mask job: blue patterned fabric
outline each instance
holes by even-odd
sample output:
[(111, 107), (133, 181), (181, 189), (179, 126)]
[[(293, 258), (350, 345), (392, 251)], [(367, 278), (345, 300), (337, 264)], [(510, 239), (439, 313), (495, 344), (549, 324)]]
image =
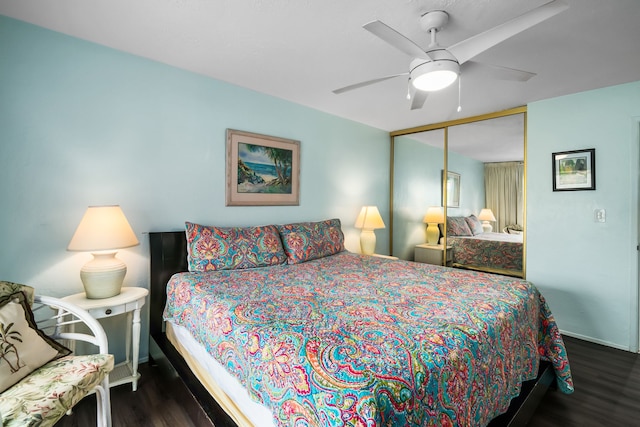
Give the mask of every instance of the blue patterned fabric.
[(447, 217), (447, 236), (469, 236), (473, 235), (471, 230), (464, 217)]
[(469, 228), (473, 235), (483, 234), (484, 230), (482, 224), (478, 218), (474, 215), (473, 214), (466, 217), (465, 216), (465, 221), (466, 221)]
[(447, 239), (447, 243), (452, 247), (453, 257), (453, 262), (465, 266), (477, 268), (490, 268), (496, 270), (504, 270), (508, 272), (521, 273), (523, 269), (523, 244), (521, 235), (512, 235), (504, 233), (484, 233), (471, 237), (451, 237)]
[(341, 227), (341, 223), (339, 219), (331, 219), (318, 222), (308, 222), (280, 225), (278, 227), (289, 264), (295, 264), (335, 254), (345, 250), (344, 245), (344, 237)]
[(273, 225), (254, 227), (231, 227), (227, 228), (208, 226), (185, 222), (186, 230), (189, 272), (197, 272), (219, 270), (254, 268), (281, 264), (285, 262), (286, 258), (277, 228)]
[(354, 254), (345, 252), (294, 265), (281, 265), (260, 269), (175, 274), (168, 283), (165, 319), (187, 328), (209, 353), (243, 384), (253, 399), (269, 407), (277, 426), (483, 426), (508, 408), (511, 398), (519, 394), (522, 382), (536, 377), (540, 358), (553, 362), (560, 391), (571, 394), (573, 386), (567, 355), (560, 333), (543, 297), (531, 283), (516, 278)]

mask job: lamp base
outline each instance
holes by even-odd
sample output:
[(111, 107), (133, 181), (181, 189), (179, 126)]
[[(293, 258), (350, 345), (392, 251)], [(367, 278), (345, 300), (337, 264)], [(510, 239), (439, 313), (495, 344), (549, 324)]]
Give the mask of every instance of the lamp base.
[(486, 233), (492, 232), (492, 225), (487, 221), (483, 221), (482, 224), (483, 232)]
[(373, 254), (375, 252), (376, 240), (375, 232), (371, 229), (362, 229), (360, 236), (360, 242), (361, 250), (362, 254), (369, 255)]
[(438, 224), (434, 223), (428, 223), (426, 234), (427, 236), (427, 245), (437, 245), (439, 241), (440, 235), (440, 231), (438, 227)]
[(80, 272), (81, 278), (87, 299), (100, 299), (112, 297), (120, 294), (122, 285), (127, 269), (125, 263), (115, 257), (116, 251), (111, 252), (93, 253), (94, 258), (83, 266)]

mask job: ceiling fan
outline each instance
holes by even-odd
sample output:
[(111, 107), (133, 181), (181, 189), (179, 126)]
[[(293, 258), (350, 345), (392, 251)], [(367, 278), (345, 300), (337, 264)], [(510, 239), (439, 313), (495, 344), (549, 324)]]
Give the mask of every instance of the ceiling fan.
[(336, 95), (401, 76), (409, 76), (409, 81), (415, 90), (411, 106), (412, 110), (422, 108), (429, 92), (443, 89), (456, 81), (461, 73), (473, 68), (481, 67), (487, 69), (495, 78), (519, 81), (526, 81), (536, 74), (499, 66), (483, 64), (469, 60), (481, 53), (515, 35), (546, 20), (567, 9), (569, 5), (563, 0), (554, 0), (497, 26), (455, 44), (447, 48), (437, 45), (437, 34), (448, 22), (449, 14), (442, 10), (431, 11), (422, 15), (420, 19), (421, 28), (430, 34), (431, 39), (428, 48), (424, 50), (414, 42), (392, 28), (378, 20), (365, 24), (364, 28), (390, 45), (412, 57), (408, 72), (386, 76), (350, 85), (333, 91)]

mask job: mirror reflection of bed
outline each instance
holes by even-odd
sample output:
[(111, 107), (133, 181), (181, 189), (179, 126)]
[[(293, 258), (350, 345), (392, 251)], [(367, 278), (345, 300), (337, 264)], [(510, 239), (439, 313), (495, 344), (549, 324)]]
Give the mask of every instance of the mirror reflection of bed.
[[(391, 252), (402, 259), (414, 260), (416, 250), (443, 251), (443, 259), (451, 260), (450, 266), (491, 272), (519, 277), (525, 277), (525, 190), (525, 131), (526, 109), (523, 107), (502, 112), (456, 122), (432, 125), (393, 133), (393, 166)], [(442, 169), (459, 174), (460, 187), (454, 204), (449, 194), (446, 208), (446, 224), (440, 224), (442, 236), (438, 246), (426, 247), (424, 215), (430, 206), (443, 206), (443, 193), (452, 190), (441, 181)], [(493, 221), (483, 222), (480, 214), (488, 208)]]

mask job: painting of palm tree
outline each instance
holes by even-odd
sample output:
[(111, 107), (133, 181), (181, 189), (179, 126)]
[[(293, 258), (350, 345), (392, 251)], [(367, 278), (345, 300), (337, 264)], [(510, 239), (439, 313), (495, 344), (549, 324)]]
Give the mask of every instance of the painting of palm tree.
[(292, 151), (290, 150), (245, 143), (239, 143), (238, 150), (238, 192), (270, 193), (291, 194), (291, 182)]
[(227, 129), (227, 205), (299, 205), (300, 146), (299, 141), (247, 132)]

